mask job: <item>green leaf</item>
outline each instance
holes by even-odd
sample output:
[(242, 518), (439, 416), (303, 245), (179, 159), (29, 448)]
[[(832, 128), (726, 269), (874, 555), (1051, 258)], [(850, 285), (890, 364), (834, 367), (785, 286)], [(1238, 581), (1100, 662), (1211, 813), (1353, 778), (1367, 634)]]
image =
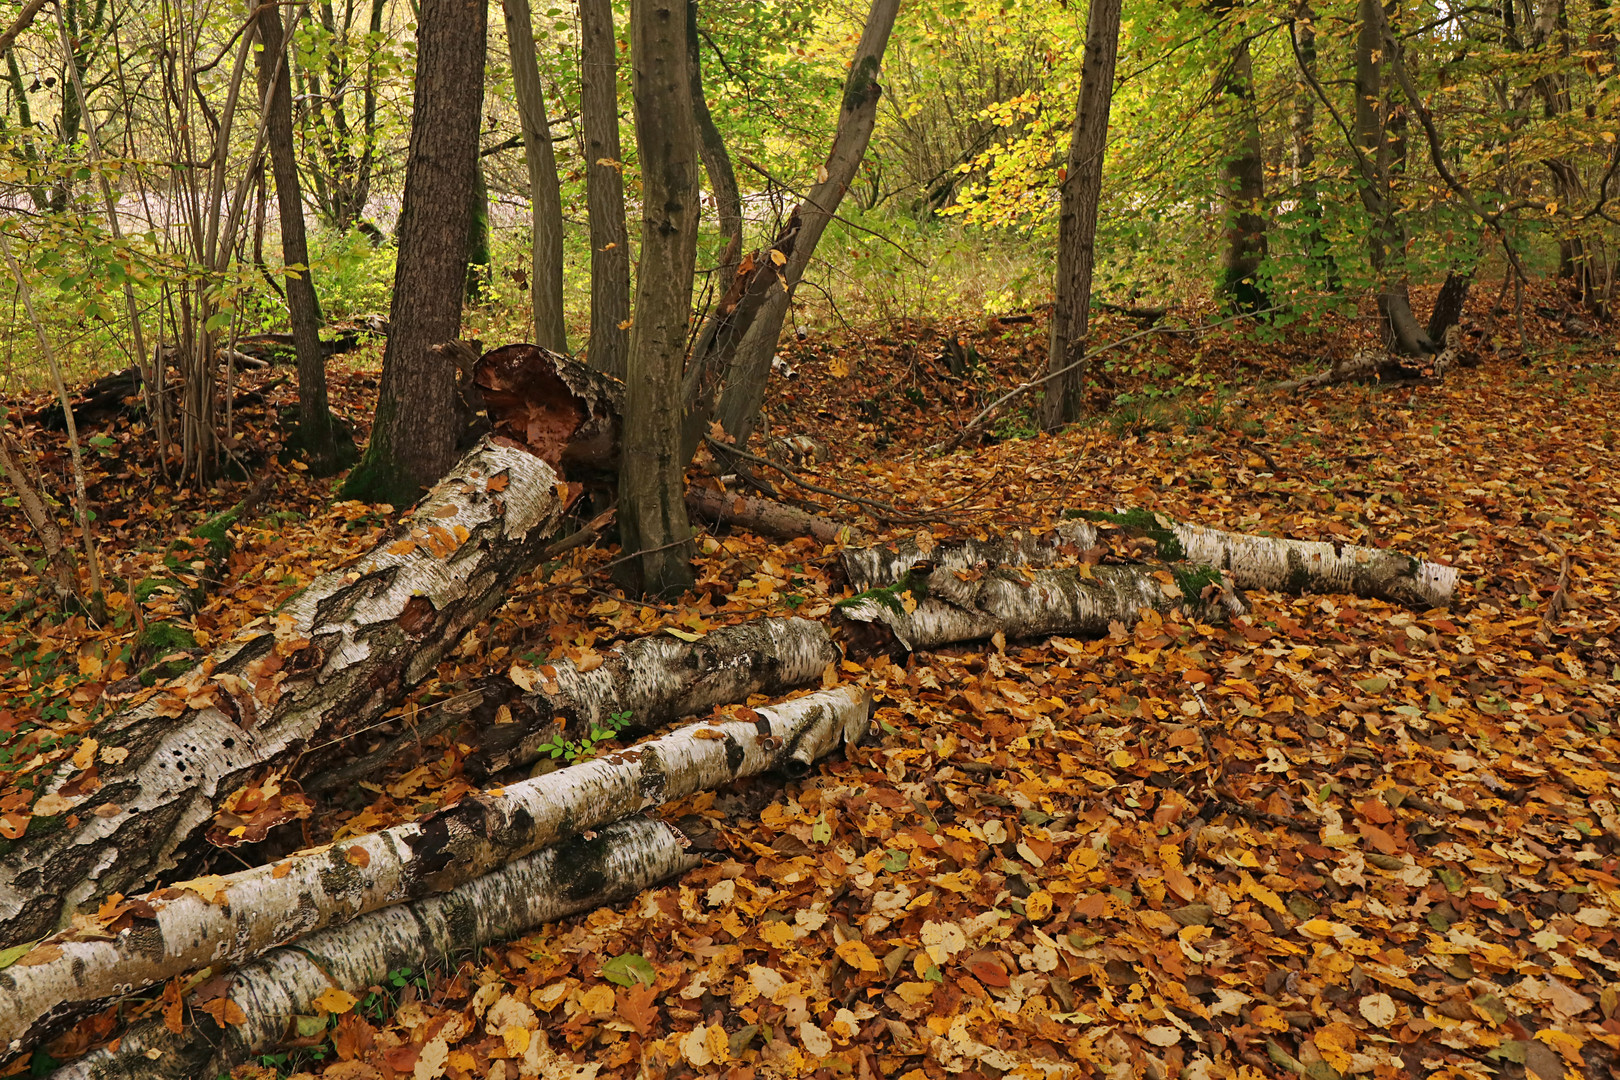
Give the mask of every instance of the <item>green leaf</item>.
[(326, 1025), (325, 1019), (321, 1017), (304, 1015), (295, 1015), (295, 1022), (298, 1038), (312, 1038), (324, 1032)]
[(908, 866), (910, 856), (908, 852), (893, 848), (888, 848), (886, 857), (883, 863), (883, 869), (891, 873), (903, 871)]
[(1380, 693), (1387, 689), (1390, 683), (1390, 679), (1383, 677), (1372, 677), (1366, 679), (1356, 680), (1354, 684), (1369, 693)]
[(813, 841), (819, 843), (829, 843), (832, 835), (830, 826), (826, 821), (824, 813), (819, 815), (816, 823), (812, 826), (811, 835)]
[(29, 942), (8, 948), (0, 951), (0, 969), (8, 968), (34, 948), (34, 942)]
[(651, 963), (639, 954), (625, 954), (603, 961), (601, 968), (603, 977), (616, 985), (629, 987), (638, 982), (644, 985), (650, 985), (656, 980), (656, 973)]

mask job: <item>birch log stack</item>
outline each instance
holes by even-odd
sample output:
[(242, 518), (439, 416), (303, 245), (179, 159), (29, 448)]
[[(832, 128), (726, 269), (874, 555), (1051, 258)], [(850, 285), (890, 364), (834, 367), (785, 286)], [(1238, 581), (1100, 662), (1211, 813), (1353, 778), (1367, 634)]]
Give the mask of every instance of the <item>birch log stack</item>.
[[(335, 988), (359, 997), (400, 967), (417, 970), (473, 952), (485, 944), (515, 937), (540, 924), (621, 900), (695, 866), (700, 861), (685, 850), (684, 837), (663, 821), (635, 819), (606, 826), (589, 838), (581, 837), (553, 846), (428, 900), (377, 911), (269, 953), (230, 976), (226, 999), (242, 1013), (243, 1023), (220, 1026), (202, 1008), (192, 1007), (176, 1031), (155, 1015), (138, 1022), (112, 1048), (96, 1051), (53, 1074), (55, 1080), (176, 1080), (212, 1077), (284, 1041), (297, 1016), (317, 1014), (316, 999)], [(531, 1043), (531, 1060), (545, 1051), (538, 1035)]]
[(538, 351), (479, 367), (497, 432), (481, 440), (393, 531), (368, 554), (318, 578), (279, 612), (254, 622), (180, 678), (100, 723), (85, 737), (94, 759), (65, 764), (45, 783), (33, 826), (0, 860), (0, 948), (26, 942), (56, 930), (72, 913), (113, 893), (134, 893), (198, 850), (219, 802), (243, 782), (289, 766), (298, 755), (364, 727), (391, 708), (504, 599), (512, 582), (536, 564), (565, 507), (566, 490), (554, 466), (563, 459), (588, 459), (609, 443), (617, 420), (604, 380), (563, 357)]
[(731, 780), (779, 769), (795, 777), (807, 773), (815, 761), (867, 732), (871, 701), (858, 689), (842, 686), (753, 711), (750, 719), (693, 724), (645, 743), (460, 801), (426, 818), (289, 857), (272, 865), (181, 883), (114, 906), (105, 922), (85, 918), (72, 930), (46, 940), (0, 974), (0, 1056), (13, 1056), (47, 1039), (106, 999), (150, 986), (201, 967), (240, 964), (278, 946), (379, 910), (451, 890), (538, 850)]

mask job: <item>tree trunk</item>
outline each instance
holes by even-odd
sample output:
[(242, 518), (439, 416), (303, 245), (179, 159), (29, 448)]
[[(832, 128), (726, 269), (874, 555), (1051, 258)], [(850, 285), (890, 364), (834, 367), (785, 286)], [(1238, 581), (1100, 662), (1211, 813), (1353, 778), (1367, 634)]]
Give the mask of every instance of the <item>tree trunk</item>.
[(752, 719), (697, 723), (642, 744), (466, 799), (432, 816), (237, 873), (169, 887), (132, 901), (128, 909), (140, 923), (140, 934), (71, 931), (43, 943), (31, 956), (49, 958), (0, 971), (0, 1043), (12, 1054), (30, 1049), (108, 998), (144, 988), (202, 967), (239, 965), (279, 946), (346, 922), (355, 941), (356, 920), (371, 912), (456, 889), (533, 853), (704, 789), (774, 770), (805, 776), (815, 761), (845, 744), (860, 742), (868, 726), (871, 700), (856, 688), (842, 686), (753, 711)]
[(278, 6), (267, 2), (258, 9), (257, 28), (263, 47), (257, 57), (260, 92), (268, 107), (265, 126), (275, 183), (285, 274), (285, 292), (297, 365), (299, 406), (296, 442), (316, 475), (329, 475), (340, 467), (327, 393), (325, 354), (319, 335), (322, 317), (314, 286), (307, 245), (301, 185), (297, 165), (291, 103), (290, 80), (282, 20)]
[(698, 149), (692, 110), (686, 43), (688, 0), (632, 0), (632, 66), (637, 138), (643, 182), (643, 226), (634, 321), (631, 336), (619, 494), (619, 516), (622, 551), (637, 558), (627, 567), (638, 572), (640, 592), (660, 596), (678, 596), (692, 584), (689, 525), (684, 502), (684, 460), (681, 456), (681, 367), (687, 344), (699, 218)]
[(487, 681), (484, 701), (475, 714), (482, 736), (478, 749), (464, 761), (466, 772), (481, 782), (509, 769), (526, 766), (545, 756), (542, 746), (585, 738), (591, 730), (611, 725), (615, 717), (629, 730), (643, 730), (678, 717), (697, 714), (718, 705), (745, 702), (751, 694), (776, 694), (815, 683), (839, 655), (822, 623), (796, 618), (755, 620), (714, 631), (692, 642), (659, 634), (634, 640), (604, 654), (599, 665), (585, 672), (569, 661), (558, 661), (521, 676), (529, 682), (521, 696), (505, 677)]
[[(98, 762), (80, 771), (66, 763), (41, 789), (62, 796), (61, 809), (0, 856), (0, 948), (53, 931), (75, 911), (114, 892), (130, 893), (205, 849), (202, 835), (222, 800), (244, 782), (298, 765), (308, 772), (333, 754), (316, 751), (375, 721), (435, 668), (440, 658), (500, 603), (513, 580), (535, 566), (564, 508), (554, 463), (603, 439), (613, 422), (600, 406), (596, 377), (561, 357), (545, 370), (491, 362), (479, 368), (496, 421), (497, 436), (481, 441), (386, 540), (356, 561), (319, 577), (268, 621), (255, 623), (188, 673), (101, 722), (88, 735), (102, 750)], [(527, 408), (515, 428), (499, 407), (503, 391)], [(536, 438), (528, 447), (512, 438), (531, 423)]]
[(723, 427), (740, 446), (745, 445), (761, 408), (770, 365), (792, 297), (823, 234), (856, 176), (875, 125), (881, 89), (877, 79), (899, 7), (899, 0), (873, 0), (848, 73), (833, 144), (823, 167), (826, 177), (813, 185), (790, 219), (799, 221), (791, 249), (780, 269), (783, 288), (770, 290), (747, 326), (734, 321), (720, 347), (704, 362), (708, 365), (689, 386), (686, 444), (694, 453), (700, 436), (707, 432), (709, 419), (716, 414), (715, 395), (725, 388), (717, 411)]
[(1340, 288), (1337, 265), (1321, 228), (1322, 211), (1315, 172), (1315, 93), (1313, 85), (1316, 80), (1317, 50), (1314, 22), (1316, 17), (1307, 0), (1301, 0), (1296, 12), (1294, 28), (1298, 67), (1291, 120), (1292, 179), (1307, 223), (1302, 236), (1308, 261), (1322, 273), (1324, 286), (1330, 292), (1338, 292)]
[(1379, 293), (1377, 302), (1386, 347), (1413, 356), (1435, 351), (1434, 344), (1417, 321), (1411, 307), (1406, 276), (1405, 231), (1399, 221), (1391, 183), (1393, 146), (1387, 137), (1385, 119), (1383, 16), (1379, 0), (1359, 0), (1359, 22), (1355, 53), (1355, 150), (1361, 175), (1360, 193), (1368, 218), (1368, 251)]
[(475, 163), (470, 192), (470, 223), (467, 244), (467, 272), (465, 284), (465, 297), (468, 304), (477, 304), (484, 300), (491, 275), (490, 197), (481, 159)]
[(418, 45), (411, 133), (398, 235), (399, 249), (381, 383), (371, 438), (363, 460), (344, 485), (345, 497), (409, 506), (453, 464), (464, 420), (457, 409), (453, 368), (430, 351), (431, 345), (458, 338), (472, 224), (471, 194), (476, 181), (484, 64), (486, 5), (458, 0), (422, 0), (418, 22)]
[(713, 280), (724, 286), (732, 280), (741, 257), (743, 238), (741, 197), (731, 159), (723, 138), (711, 114), (704, 91), (697, 14), (698, 3), (694, 0), (688, 6), (688, 62), (694, 118), (700, 142), (700, 154), (717, 211), (720, 233), (727, 242), (715, 268)]
[(1426, 331), (1432, 342), (1443, 342), (1449, 329), (1458, 324), (1465, 307), (1475, 272), (1475, 267), (1462, 272), (1454, 268), (1449, 270), (1437, 296)]
[(591, 315), (588, 359), (592, 367), (622, 379), (625, 375), (630, 323), (630, 258), (625, 213), (618, 111), (617, 51), (611, 0), (579, 0), (581, 44), (581, 118), (585, 143), (587, 196), (591, 253)]
[(561, 353), (569, 352), (563, 304), (563, 222), (560, 184), (538, 67), (529, 0), (503, 0), (503, 10), (530, 187), (532, 218), (531, 298), (536, 345)]
[(1227, 104), (1233, 144), (1223, 162), (1227, 223), (1218, 294), (1231, 308), (1253, 312), (1267, 308), (1270, 302), (1257, 277), (1267, 251), (1266, 222), (1264, 215), (1264, 169), (1258, 112), (1255, 105), (1252, 59), (1248, 38), (1244, 35), (1233, 48), (1230, 65), (1218, 90)]
[(1081, 84), (1066, 168), (1061, 177), (1058, 260), (1054, 303), (1050, 326), (1047, 370), (1050, 377), (1045, 393), (1042, 423), (1050, 431), (1079, 418), (1083, 412), (1086, 375), (1085, 355), (1096, 229), (1121, 15), (1121, 0), (1091, 0), (1081, 74)]
[[(273, 952), (229, 976), (228, 997), (245, 1019), (241, 1024), (218, 1026), (201, 1007), (190, 1008), (190, 1021), (177, 1034), (166, 1027), (160, 1012), (135, 1024), (112, 1049), (98, 1051), (53, 1074), (56, 1080), (181, 1080), (217, 1076), (252, 1056), (282, 1043), (296, 1016), (320, 1014), (315, 1000), (335, 987), (358, 997), (400, 968), (418, 970), (469, 955), (490, 942), (512, 939), (537, 925), (619, 901), (696, 866), (700, 860), (686, 850), (684, 836), (660, 820), (634, 819), (602, 827), (593, 837), (568, 840), (431, 899), (378, 911)], [(525, 1064), (536, 1075), (552, 1060), (542, 1035), (535, 1032)]]

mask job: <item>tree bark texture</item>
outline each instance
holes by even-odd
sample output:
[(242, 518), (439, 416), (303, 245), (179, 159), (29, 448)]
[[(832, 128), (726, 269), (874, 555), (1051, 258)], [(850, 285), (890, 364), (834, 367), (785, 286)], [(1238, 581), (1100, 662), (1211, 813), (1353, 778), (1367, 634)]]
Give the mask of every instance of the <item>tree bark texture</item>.
[[(565, 507), (555, 464), (577, 448), (599, 442), (611, 424), (595, 388), (606, 380), (563, 358), (550, 358), (525, 345), (544, 365), (497, 350), (478, 368), (497, 431), (479, 443), (395, 530), (367, 555), (314, 581), (273, 616), (251, 625), (180, 678), (92, 729), (101, 756), (83, 771), (66, 765), (45, 786), (70, 801), (61, 814), (39, 822), (0, 859), (0, 948), (42, 936), (79, 908), (117, 892), (130, 894), (203, 849), (202, 836), (220, 801), (245, 781), (297, 760), (306, 771), (323, 760), (318, 748), (370, 724), (435, 668), (440, 658), (502, 601), (513, 580), (534, 567)], [(507, 412), (525, 404), (525, 443), (512, 437)]]
[(1079, 418), (1083, 411), (1083, 396), (1087, 372), (1084, 363), (1095, 252), (1094, 248), (1121, 15), (1121, 0), (1091, 0), (1079, 95), (1065, 172), (1060, 184), (1059, 246), (1054, 306), (1050, 323), (1047, 371), (1050, 378), (1045, 392), (1042, 425), (1051, 431)]
[[(748, 325), (735, 324), (730, 331), (732, 342), (714, 357), (711, 369), (701, 377), (688, 399), (687, 437), (694, 452), (697, 445), (691, 433), (707, 434), (708, 420), (715, 415), (740, 447), (746, 444), (760, 412), (771, 363), (793, 295), (823, 234), (854, 179), (871, 137), (882, 89), (877, 80), (886, 48), (899, 10), (899, 0), (873, 0), (847, 76), (833, 143), (823, 167), (827, 178), (814, 184), (793, 214), (798, 223), (791, 250), (781, 267), (780, 288), (770, 289)], [(725, 387), (717, 408), (714, 399)]]
[(126, 928), (70, 932), (47, 940), (20, 963), (0, 972), (0, 1041), (8, 1055), (27, 1050), (104, 999), (147, 987), (207, 965), (238, 965), (274, 948), (389, 907), (454, 890), (530, 854), (700, 790), (777, 769), (802, 777), (819, 758), (866, 735), (871, 699), (853, 687), (840, 687), (751, 711), (751, 719), (692, 724), (651, 741), (464, 800), (427, 818), (289, 857), (270, 865), (159, 890), (127, 904)]
[(324, 350), (319, 335), (322, 318), (309, 263), (301, 185), (298, 169), (292, 115), (289, 65), (280, 8), (267, 2), (258, 9), (257, 28), (263, 47), (257, 58), (260, 93), (267, 107), (265, 126), (275, 184), (284, 265), (289, 269), (285, 276), (285, 293), (297, 364), (299, 404), (297, 441), (317, 475), (327, 475), (340, 467), (327, 394)]
[(487, 5), (477, 0), (421, 0), (412, 123), (398, 236), (399, 248), (382, 377), (370, 443), (363, 460), (346, 481), (346, 496), (409, 506), (453, 465), (464, 421), (456, 406), (454, 370), (429, 350), (433, 345), (458, 338), (472, 224), (472, 194), (478, 175), (478, 138), (483, 90)]
[(536, 344), (566, 355), (568, 347), (563, 305), (563, 224), (560, 183), (539, 73), (529, 0), (503, 0), (503, 12), (529, 180), (532, 214), (531, 300)]
[(630, 258), (624, 201), (618, 107), (617, 51), (611, 0), (579, 0), (581, 46), (581, 119), (585, 143), (587, 200), (591, 254), (591, 316), (588, 358), (592, 367), (622, 379), (625, 375), (630, 321)]
[[(658, 820), (634, 819), (602, 827), (591, 837), (569, 839), (428, 900), (378, 911), (304, 939), (297, 946), (275, 950), (230, 976), (228, 996), (246, 1022), (221, 1028), (200, 1008), (192, 1007), (180, 1033), (171, 1032), (157, 1015), (139, 1022), (110, 1050), (97, 1051), (54, 1073), (55, 1080), (187, 1080), (216, 1076), (251, 1056), (282, 1043), (296, 1016), (318, 1013), (315, 1000), (334, 986), (360, 997), (398, 968), (418, 969), (462, 956), (492, 942), (513, 938), (538, 925), (618, 901), (696, 866), (699, 858), (687, 852), (684, 838), (674, 828)], [(545, 1044), (537, 1037), (530, 1045), (538, 1051)]]
[(1306, 0), (1301, 0), (1296, 9), (1293, 30), (1298, 69), (1290, 125), (1292, 180), (1307, 222), (1302, 235), (1308, 261), (1323, 273), (1325, 287), (1335, 293), (1340, 287), (1337, 266), (1321, 227), (1322, 210), (1315, 171), (1316, 146), (1315, 142), (1316, 104), (1314, 85), (1316, 81), (1317, 53), (1315, 23), (1316, 15)]
[(699, 218), (698, 148), (692, 110), (686, 44), (688, 0), (632, 0), (632, 71), (638, 145), (643, 182), (643, 224), (634, 321), (631, 333), (619, 491), (619, 517), (622, 551), (636, 557), (640, 591), (657, 596), (677, 596), (692, 584), (689, 525), (684, 500), (685, 458), (681, 457), (681, 370), (687, 344)]
[(753, 693), (774, 694), (813, 684), (839, 655), (822, 623), (798, 618), (767, 618), (715, 630), (692, 642), (661, 634), (637, 639), (608, 652), (599, 664), (584, 672), (568, 660), (515, 674), (529, 683), (520, 694), (501, 690), (502, 679), (486, 687), (486, 701), (479, 707), (480, 747), (463, 763), (468, 774), (481, 781), (505, 770), (528, 765), (545, 755), (540, 747), (557, 739), (575, 739), (627, 712), (629, 729), (643, 730), (678, 717), (700, 713), (718, 705), (743, 702)]
[(862, 534), (852, 526), (775, 501), (691, 486), (687, 492), (687, 507), (694, 517), (714, 524), (738, 527), (763, 535), (786, 540), (809, 537), (823, 544), (839, 543), (859, 544), (864, 542)]

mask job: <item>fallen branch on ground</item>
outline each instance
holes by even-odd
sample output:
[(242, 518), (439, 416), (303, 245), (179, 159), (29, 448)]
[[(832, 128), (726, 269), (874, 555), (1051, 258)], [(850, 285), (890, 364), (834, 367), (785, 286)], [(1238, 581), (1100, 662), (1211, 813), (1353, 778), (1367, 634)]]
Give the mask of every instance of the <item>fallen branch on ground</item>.
[(837, 543), (858, 544), (865, 542), (859, 529), (775, 501), (689, 486), (686, 497), (687, 508), (698, 518), (716, 524), (737, 526), (759, 534), (789, 540), (808, 536), (823, 544)]

